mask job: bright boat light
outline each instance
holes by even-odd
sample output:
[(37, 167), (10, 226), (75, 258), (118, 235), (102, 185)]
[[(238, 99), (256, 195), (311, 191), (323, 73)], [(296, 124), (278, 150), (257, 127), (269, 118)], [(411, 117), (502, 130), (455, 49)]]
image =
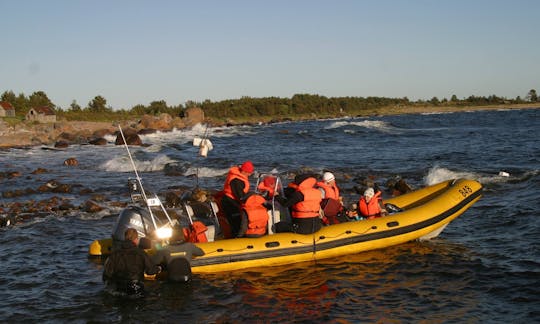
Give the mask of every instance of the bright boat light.
[(159, 239), (167, 239), (171, 237), (172, 237), (172, 228), (168, 227), (161, 227), (156, 230), (156, 234)]

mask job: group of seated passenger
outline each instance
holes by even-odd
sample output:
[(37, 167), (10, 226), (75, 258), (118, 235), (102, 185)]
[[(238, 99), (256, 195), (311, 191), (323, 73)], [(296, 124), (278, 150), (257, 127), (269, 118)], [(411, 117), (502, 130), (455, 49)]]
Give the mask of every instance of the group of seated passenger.
[(308, 234), (316, 232), (323, 226), (356, 219), (371, 219), (385, 215), (386, 211), (382, 203), (381, 192), (372, 188), (367, 188), (359, 200), (356, 209), (348, 212), (344, 207), (342, 198), (334, 176), (331, 172), (324, 172), (320, 180), (314, 174), (300, 174), (285, 188), (280, 188), (276, 178), (270, 175), (262, 179), (255, 191), (250, 191), (249, 177), (254, 171), (254, 167), (251, 161), (246, 161), (242, 165), (230, 167), (220, 199), (221, 209), (230, 228), (230, 233), (227, 237), (259, 237), (267, 234), (269, 218), (268, 211), (271, 207), (269, 200), (275, 201), (290, 211), (290, 221), (284, 220), (276, 225), (275, 232), (293, 232), (303, 234)]

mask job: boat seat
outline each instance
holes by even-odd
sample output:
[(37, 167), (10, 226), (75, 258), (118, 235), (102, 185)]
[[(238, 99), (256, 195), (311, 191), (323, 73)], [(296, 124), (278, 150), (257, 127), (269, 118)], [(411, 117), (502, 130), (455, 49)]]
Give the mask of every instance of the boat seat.
[(269, 215), (268, 224), (268, 229), (267, 233), (270, 235), (275, 233), (275, 224), (281, 221), (281, 213), (279, 209), (274, 209), (276, 210), (268, 210), (268, 217)]
[(215, 241), (216, 235), (215, 226), (213, 225), (209, 225), (207, 226), (207, 230), (205, 233), (206, 239), (207, 237), (208, 242), (212, 242)]
[[(216, 230), (215, 225), (206, 225), (207, 229), (205, 232), (205, 235), (208, 241), (208, 242), (212, 242), (215, 240), (216, 236)], [(184, 205), (190, 221), (193, 221), (195, 215), (192, 206), (188, 204)], [(214, 210), (214, 208), (212, 205), (212, 210)]]

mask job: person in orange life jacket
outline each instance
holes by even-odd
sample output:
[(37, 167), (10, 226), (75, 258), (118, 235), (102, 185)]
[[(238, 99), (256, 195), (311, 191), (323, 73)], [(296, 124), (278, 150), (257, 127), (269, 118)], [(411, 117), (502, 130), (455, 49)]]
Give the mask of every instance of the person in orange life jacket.
[(277, 189), (278, 193), (281, 189), (280, 185), (276, 186), (276, 184), (277, 178), (272, 175), (268, 175), (264, 177), (264, 178), (258, 185), (257, 190), (263, 194), (268, 199), (270, 199), (274, 197)]
[(241, 209), (242, 207), (241, 220), (241, 224), (238, 237), (260, 237), (266, 235), (269, 216), (268, 217), (267, 200), (261, 195), (250, 191), (242, 200)]
[(323, 226), (320, 217), (320, 206), (322, 199), (322, 194), (320, 190), (315, 187), (317, 181), (316, 178), (311, 175), (303, 174), (305, 175), (297, 175), (293, 183), (289, 185), (288, 190), (290, 193), (286, 199), (277, 195), (276, 200), (285, 207), (290, 207), (291, 209), (292, 223), (293, 231), (300, 234), (310, 234), (316, 232)]
[(342, 200), (339, 189), (336, 183), (334, 175), (330, 172), (324, 172), (322, 179), (322, 181), (317, 182), (316, 186), (322, 191), (323, 195), (323, 199), (321, 203), (321, 208), (323, 209), (324, 215), (323, 221), (326, 225), (339, 223), (338, 216), (343, 210)]
[(365, 190), (364, 194), (360, 197), (358, 205), (358, 214), (365, 218), (370, 219), (379, 218), (377, 217), (385, 216), (387, 213), (382, 203), (381, 191), (375, 192), (373, 188), (370, 187)]
[(158, 274), (162, 269), (160, 265), (155, 264), (142, 248), (139, 247), (139, 239), (137, 231), (133, 228), (127, 228), (124, 235), (125, 239), (120, 248), (113, 251), (104, 264), (103, 281), (110, 287), (122, 293), (132, 296), (140, 297), (144, 296), (144, 273), (149, 275)]
[(241, 212), (241, 200), (245, 194), (247, 194), (250, 186), (248, 177), (254, 172), (254, 167), (251, 161), (246, 161), (240, 166), (235, 166), (231, 167), (226, 178), (223, 191), (224, 194), (221, 200), (221, 206), (231, 228), (232, 238), (237, 236), (240, 228), (241, 218), (240, 216)]

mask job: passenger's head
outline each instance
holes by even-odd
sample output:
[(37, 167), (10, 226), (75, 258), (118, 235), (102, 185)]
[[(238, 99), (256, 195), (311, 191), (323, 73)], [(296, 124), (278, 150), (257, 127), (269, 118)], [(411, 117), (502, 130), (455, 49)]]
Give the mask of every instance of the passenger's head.
[(302, 182), (313, 175), (310, 174), (297, 174), (294, 179), (294, 183), (298, 185), (302, 183)]
[(139, 245), (138, 244), (139, 239), (137, 230), (136, 230), (133, 228), (129, 228), (125, 230), (124, 237), (126, 239), (124, 240), (133, 242), (135, 245)]
[(248, 160), (249, 161), (245, 161), (240, 167), (240, 171), (249, 175), (251, 175), (254, 171), (254, 167), (252, 162)]
[(329, 183), (333, 181), (335, 181), (335, 179), (334, 175), (330, 172), (324, 172), (322, 177), (324, 182)]
[(365, 200), (369, 202), (372, 199), (374, 195), (374, 189), (372, 188), (367, 188), (364, 193)]

